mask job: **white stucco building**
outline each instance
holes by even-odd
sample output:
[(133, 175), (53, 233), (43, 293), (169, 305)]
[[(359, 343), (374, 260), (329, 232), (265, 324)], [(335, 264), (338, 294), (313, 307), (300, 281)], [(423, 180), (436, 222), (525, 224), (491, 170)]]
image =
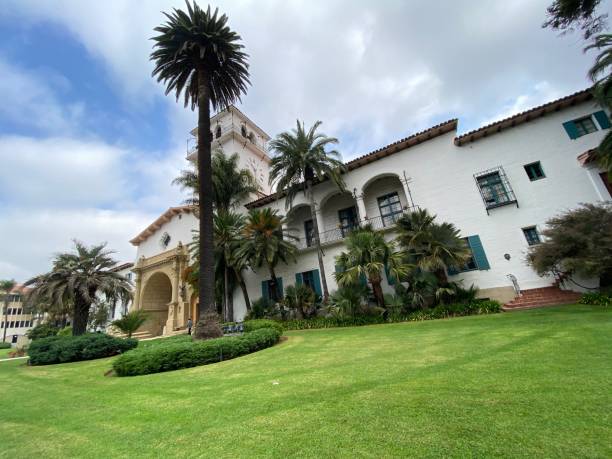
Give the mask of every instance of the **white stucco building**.
[[(474, 257), (462, 272), (450, 273), (452, 280), (462, 280), (467, 287), (472, 283), (479, 287), (481, 296), (507, 302), (515, 298), (514, 278), (522, 290), (551, 286), (555, 279), (539, 277), (524, 261), (529, 244), (538, 243), (539, 233), (549, 218), (583, 203), (611, 200), (611, 189), (606, 177), (589, 156), (589, 151), (597, 146), (610, 127), (609, 116), (594, 101), (589, 91), (582, 91), (462, 135), (457, 134), (458, 119), (450, 120), (347, 162), (348, 171), (344, 176), (348, 192), (341, 193), (326, 181), (314, 187), (317, 221), (324, 248), (324, 261), (329, 291), (336, 290), (334, 258), (344, 249), (343, 238), (353, 226), (367, 222), (393, 239), (393, 223), (404, 213), (418, 207), (427, 209), (441, 220), (454, 223), (466, 237)], [(180, 272), (186, 262), (184, 246), (191, 240), (191, 230), (197, 228), (197, 219), (187, 206), (170, 209), (132, 241), (137, 247), (136, 281), (137, 289), (135, 306), (157, 310), (166, 330), (182, 326), (187, 317), (195, 314), (193, 299), (187, 296)], [(271, 207), (288, 216), (287, 227), (299, 238), (297, 262), (276, 267), (284, 288), (303, 278), (316, 288), (320, 288), (317, 254), (311, 244), (311, 213), (305, 196), (298, 194), (290, 211), (286, 210), (284, 197), (267, 189), (269, 157), (265, 146), (270, 137), (235, 108), (231, 108), (211, 118), (214, 144), (228, 154), (239, 152), (242, 167), (252, 170), (266, 194), (242, 206), (240, 211), (261, 207)], [(267, 294), (268, 273), (263, 270), (244, 273), (251, 301)], [(241, 291), (234, 291), (234, 318), (241, 319), (246, 313)], [(163, 301), (147, 297), (147, 282), (152, 286), (164, 285)], [(155, 278), (155, 268), (171, 260), (171, 267), (164, 276), (168, 279)]]

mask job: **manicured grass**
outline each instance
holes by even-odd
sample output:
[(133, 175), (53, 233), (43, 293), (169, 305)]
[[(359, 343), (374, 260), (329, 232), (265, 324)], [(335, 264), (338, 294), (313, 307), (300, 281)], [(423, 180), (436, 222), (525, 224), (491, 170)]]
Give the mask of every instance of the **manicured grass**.
[(3, 359), (8, 358), (8, 353), (13, 350), (9, 348), (5, 349), (0, 349), (0, 359)]
[(5, 396), (0, 397), (0, 456), (11, 457), (174, 457), (388, 457), (392, 456), (515, 457), (612, 457), (612, 391), (612, 312), (601, 307), (576, 305), (519, 312), (412, 323), (290, 332), (288, 340), (270, 349), (222, 363), (168, 373), (129, 378), (103, 377), (112, 359), (42, 367), (25, 367), (22, 361), (0, 363), (0, 385)]

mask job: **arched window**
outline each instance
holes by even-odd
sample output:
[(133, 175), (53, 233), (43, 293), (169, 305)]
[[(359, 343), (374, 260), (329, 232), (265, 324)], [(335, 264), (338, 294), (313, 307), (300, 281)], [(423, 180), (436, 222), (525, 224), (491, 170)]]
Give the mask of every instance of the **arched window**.
[(243, 137), (247, 137), (247, 130), (245, 125), (243, 125), (245, 124), (241, 125), (241, 133)]
[(222, 137), (221, 136), (222, 132), (221, 127), (220, 125), (217, 125), (216, 130), (216, 138)]

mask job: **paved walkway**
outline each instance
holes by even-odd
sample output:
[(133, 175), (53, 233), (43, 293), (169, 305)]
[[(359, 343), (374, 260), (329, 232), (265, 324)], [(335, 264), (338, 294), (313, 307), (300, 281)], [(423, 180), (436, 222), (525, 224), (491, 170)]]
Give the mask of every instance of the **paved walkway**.
[(16, 357), (12, 358), (0, 359), (0, 363), (1, 362), (16, 360), (21, 359), (25, 359), (29, 358), (28, 356), (24, 356), (22, 357)]

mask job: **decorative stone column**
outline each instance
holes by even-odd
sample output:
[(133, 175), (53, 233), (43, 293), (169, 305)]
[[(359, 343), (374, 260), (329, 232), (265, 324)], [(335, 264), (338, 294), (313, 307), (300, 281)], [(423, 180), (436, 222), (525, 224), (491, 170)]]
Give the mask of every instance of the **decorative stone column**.
[(367, 216), (366, 209), (364, 201), (364, 197), (363, 193), (362, 193), (355, 195), (356, 205), (357, 203), (358, 216), (358, 220), (361, 222), (367, 220)]
[(135, 285), (135, 289), (133, 302), (132, 309), (135, 310), (142, 309), (141, 300), (142, 292), (142, 265), (145, 257), (142, 257), (136, 261), (136, 267), (132, 271), (136, 274)]
[(325, 232), (324, 222), (323, 218), (322, 211), (318, 203), (314, 204), (315, 213), (317, 224), (319, 235), (318, 235), (321, 242), (321, 243), (325, 242), (321, 239), (321, 234)]

